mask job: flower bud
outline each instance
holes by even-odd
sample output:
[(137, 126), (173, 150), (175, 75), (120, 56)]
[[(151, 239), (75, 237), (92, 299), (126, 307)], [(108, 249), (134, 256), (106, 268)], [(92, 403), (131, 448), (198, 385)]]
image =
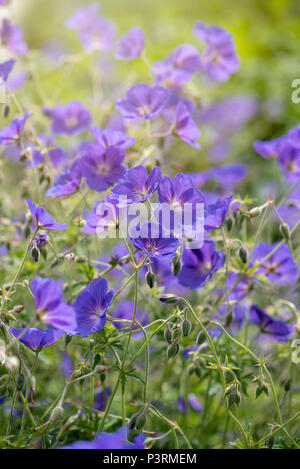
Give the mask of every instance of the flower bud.
[(141, 431), (144, 427), (146, 425), (147, 419), (146, 415), (143, 413), (136, 415), (135, 424), (135, 426), (134, 426), (136, 430)]
[(50, 423), (55, 423), (60, 420), (63, 414), (63, 409), (61, 405), (58, 405), (58, 406), (54, 408), (51, 414), (50, 419), (49, 418)]
[(25, 383), (25, 379), (24, 375), (20, 374), (17, 379), (17, 390), (20, 391), (21, 391)]
[(168, 304), (173, 304), (177, 302), (178, 301), (178, 297), (174, 295), (170, 294), (166, 294), (168, 295), (165, 295), (161, 297), (160, 296), (160, 301)]
[(168, 324), (164, 332), (164, 335), (166, 342), (171, 343), (172, 341), (172, 331), (169, 325), (170, 324)]
[(205, 341), (207, 337), (206, 336), (205, 332), (201, 330), (198, 334), (196, 340), (196, 344), (198, 345), (202, 345)]
[(225, 220), (225, 224), (228, 231), (229, 232), (230, 232), (233, 226), (233, 218), (229, 216), (229, 218), (228, 216)]
[(230, 307), (228, 312), (225, 318), (225, 327), (229, 327), (232, 322), (233, 318), (233, 315), (231, 307)]
[(239, 252), (239, 256), (241, 260), (244, 264), (246, 264), (248, 259), (248, 254), (246, 249), (242, 246), (241, 245)]
[(187, 373), (189, 377), (190, 376), (194, 373), (196, 372), (196, 368), (195, 365), (191, 364), (190, 364), (187, 369)]
[(173, 275), (176, 276), (178, 275), (181, 269), (181, 264), (180, 259), (176, 258), (178, 257), (176, 256), (173, 261), (172, 263), (173, 271)]
[(176, 356), (179, 351), (180, 347), (178, 343), (176, 342), (171, 344), (170, 344), (168, 348), (167, 349), (167, 356), (168, 360)]
[(9, 103), (5, 103), (2, 110), (3, 114), (4, 119), (5, 118), (8, 118), (10, 113), (10, 107)]
[(282, 223), (279, 228), (282, 236), (286, 241), (289, 241), (291, 238), (289, 226), (285, 223)]
[(6, 388), (10, 379), (10, 376), (7, 374), (5, 374), (0, 377), (0, 389), (5, 388)]
[(14, 313), (19, 313), (23, 311), (24, 310), (24, 306), (22, 305), (16, 305), (15, 307), (14, 305), (13, 312)]
[(31, 248), (30, 252), (32, 259), (36, 262), (38, 262), (40, 257), (40, 251), (36, 245), (35, 243), (34, 243)]
[(289, 378), (290, 379), (286, 379), (284, 383), (284, 390), (285, 392), (289, 392), (291, 388), (291, 379)]
[(270, 449), (272, 449), (275, 441), (274, 435), (271, 435), (265, 442), (266, 446)]
[(150, 289), (152, 289), (154, 286), (156, 278), (155, 274), (150, 270), (149, 269), (145, 276), (145, 278), (146, 282)]
[(139, 413), (136, 413), (132, 415), (129, 422), (129, 429), (131, 429), (135, 428), (136, 421), (138, 414)]
[(36, 388), (36, 380), (35, 376), (31, 375), (30, 380), (30, 388), (33, 394), (34, 392), (35, 394)]
[(229, 394), (228, 399), (228, 405), (230, 410), (235, 404), (238, 408), (239, 407), (241, 400), (241, 396), (240, 392), (236, 389)]
[(191, 322), (187, 319), (184, 319), (184, 320), (181, 325), (182, 333), (184, 337), (190, 336), (189, 335), (191, 331), (192, 326)]

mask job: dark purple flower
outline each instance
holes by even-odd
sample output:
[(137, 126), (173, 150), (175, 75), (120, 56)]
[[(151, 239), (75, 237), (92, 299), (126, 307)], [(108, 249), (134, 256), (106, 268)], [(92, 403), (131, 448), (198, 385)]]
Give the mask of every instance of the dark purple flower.
[(90, 188), (99, 192), (105, 191), (113, 184), (119, 181), (126, 172), (127, 168), (123, 163), (125, 156), (125, 152), (122, 148), (114, 146), (113, 147), (109, 147), (105, 150), (99, 143), (91, 143), (86, 150), (86, 155), (81, 160), (82, 175), (86, 178), (87, 183)]
[(67, 19), (65, 23), (68, 28), (77, 31), (79, 38), (87, 52), (103, 50), (101, 51), (107, 51), (111, 49), (115, 39), (116, 31), (114, 24), (103, 17), (98, 15), (99, 4), (92, 4), (76, 11), (73, 17)]
[(118, 59), (128, 61), (138, 58), (141, 54), (144, 48), (144, 34), (142, 30), (138, 27), (133, 27), (128, 34), (120, 39), (117, 44), (117, 50), (115, 56)]
[(261, 334), (269, 336), (272, 339), (281, 342), (285, 342), (289, 340), (291, 336), (294, 332), (294, 327), (279, 319), (275, 319), (270, 316), (257, 306), (253, 305), (250, 309), (250, 319), (255, 325), (259, 326)]
[(279, 154), (278, 164), (287, 181), (292, 184), (298, 182), (300, 178), (300, 149), (293, 147), (289, 144), (285, 144), (281, 150)]
[(87, 337), (94, 333), (99, 331), (104, 328), (106, 321), (106, 312), (110, 305), (111, 305), (114, 293), (113, 290), (108, 290), (108, 285), (106, 279), (100, 277), (90, 282), (90, 283), (78, 296), (74, 304), (74, 309), (76, 314), (77, 326), (75, 333), (83, 337)]
[(204, 213), (204, 227), (205, 231), (211, 231), (221, 227), (225, 219), (232, 201), (232, 196), (228, 196), (223, 200), (218, 198), (217, 202), (210, 204), (205, 204)]
[(54, 197), (60, 197), (70, 195), (78, 190), (81, 182), (81, 168), (79, 163), (75, 162), (70, 170), (65, 171), (59, 175), (55, 181), (53, 186), (47, 192), (47, 196)]
[(11, 328), (10, 331), (17, 339), (20, 335), (20, 341), (25, 345), (35, 351), (40, 351), (48, 347), (60, 339), (64, 335), (63, 331), (48, 329), (43, 331), (35, 328), (31, 328), (27, 329), (23, 328), (17, 329)]
[(15, 118), (7, 127), (3, 127), (0, 131), (0, 145), (4, 145), (19, 144), (23, 133), (25, 124), (30, 115), (30, 113), (28, 113), (24, 115), (23, 119), (21, 119)]
[(0, 77), (5, 83), (7, 80), (9, 75), (13, 69), (16, 62), (14, 59), (10, 59), (10, 60), (4, 62), (0, 64)]
[(180, 101), (176, 107), (175, 119), (173, 133), (186, 143), (199, 149), (202, 147), (195, 141), (200, 138), (201, 133), (196, 124), (192, 118), (189, 110), (184, 103)]
[(47, 213), (43, 207), (39, 207), (34, 204), (28, 197), (26, 200), (29, 209), (32, 215), (34, 222), (34, 226), (44, 230), (56, 231), (60, 231), (69, 228), (66, 224), (57, 223), (51, 215)]
[(156, 77), (157, 82), (161, 83), (168, 87), (176, 88), (189, 81), (194, 73), (198, 72), (202, 67), (202, 63), (197, 49), (193, 45), (187, 44), (183, 44), (175, 49), (165, 60), (155, 63), (153, 68), (153, 72)]
[(226, 81), (230, 76), (232, 74), (237, 72), (239, 68), (239, 59), (236, 53), (234, 44), (232, 39), (232, 35), (222, 28), (214, 25), (209, 26), (199, 22), (197, 22), (195, 26), (194, 32), (197, 37), (206, 42), (207, 47), (202, 57), (201, 57), (204, 70), (212, 80), (221, 81)]
[(86, 130), (90, 126), (92, 119), (90, 112), (86, 110), (80, 102), (76, 101), (72, 101), (65, 105), (59, 105), (51, 109), (47, 107), (43, 109), (44, 113), (50, 117), (53, 121), (52, 126), (52, 131), (57, 134), (76, 135)]
[(286, 141), (286, 137), (278, 137), (280, 138), (276, 138), (269, 141), (262, 141), (258, 140), (254, 142), (253, 147), (256, 152), (261, 156), (265, 158), (277, 158), (282, 149)]
[(100, 433), (94, 440), (90, 441), (78, 441), (74, 443), (67, 446), (63, 447), (63, 449), (144, 449), (145, 436), (141, 434), (135, 437), (133, 444), (127, 443), (127, 429), (124, 427), (122, 427), (113, 433)]
[[(279, 285), (292, 285), (296, 284), (298, 277), (298, 268), (294, 261), (290, 251), (288, 245), (284, 244), (267, 260), (260, 265), (256, 270), (255, 273), (261, 275), (265, 275), (272, 284)], [(261, 262), (279, 243), (276, 243), (272, 245), (265, 243), (260, 243), (255, 249), (252, 257), (251, 266), (255, 265), (255, 261)]]
[(62, 287), (60, 283), (48, 278), (41, 279), (38, 277), (32, 280), (31, 284), (36, 312), (36, 316), (42, 321), (51, 327), (67, 333), (74, 331), (76, 324), (75, 314), (73, 308), (63, 300), (62, 293)]
[(122, 179), (117, 185), (113, 187), (112, 192), (113, 194), (126, 196), (128, 204), (142, 202), (148, 199), (156, 190), (158, 186), (159, 182), (161, 178), (161, 171), (159, 167), (154, 167), (154, 168), (149, 175), (147, 171), (143, 166), (139, 165), (129, 170)]
[(160, 86), (156, 86), (152, 87), (147, 84), (141, 83), (131, 87), (127, 92), (126, 97), (119, 99), (116, 103), (116, 108), (125, 119), (133, 120), (148, 119), (153, 119), (162, 111), (166, 104), (169, 97), (169, 93), (168, 90)]
[(179, 282), (183, 285), (188, 287), (193, 290), (204, 286), (214, 273), (223, 267), (225, 260), (224, 254), (220, 251), (215, 250), (215, 245), (213, 241), (205, 240), (202, 249), (184, 249), (182, 257), (182, 267), (178, 277)]
[(141, 227), (141, 231), (139, 236), (132, 237), (132, 233), (130, 239), (135, 247), (151, 258), (155, 258), (163, 260), (171, 260), (175, 257), (176, 251), (180, 244), (177, 238), (171, 237), (164, 237), (163, 232), (161, 226), (155, 223), (148, 222), (150, 223), (144, 223)]
[[(116, 318), (120, 319), (124, 319), (132, 321), (133, 317), (134, 307), (134, 301), (125, 300), (120, 302), (113, 313), (113, 317), (114, 319), (113, 323), (116, 328), (121, 329), (125, 329), (125, 330), (130, 328), (130, 323), (115, 320)], [(143, 311), (136, 309), (135, 318), (143, 327), (149, 322), (149, 315)], [(137, 329), (138, 327), (135, 323), (133, 330)], [(135, 334), (135, 337), (141, 334), (137, 333), (139, 334)]]
[(23, 55), (27, 54), (28, 50), (28, 46), (24, 41), (23, 35), (23, 31), (18, 26), (14, 25), (7, 19), (3, 19), (2, 24), (0, 30), (0, 39), (1, 43), (14, 53), (18, 55)]
[(114, 146), (118, 147), (124, 150), (135, 144), (136, 140), (135, 138), (127, 136), (123, 132), (113, 129), (108, 128), (103, 130), (99, 128), (95, 127), (91, 127), (91, 132), (93, 136), (99, 144), (103, 146), (104, 149)]

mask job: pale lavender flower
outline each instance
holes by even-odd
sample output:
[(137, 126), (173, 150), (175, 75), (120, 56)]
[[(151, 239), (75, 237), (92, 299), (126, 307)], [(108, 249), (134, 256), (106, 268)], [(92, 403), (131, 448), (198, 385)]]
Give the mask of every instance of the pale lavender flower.
[(138, 27), (133, 27), (128, 34), (120, 39), (117, 44), (117, 49), (115, 57), (120, 60), (130, 61), (135, 59), (139, 57), (143, 51), (144, 45), (144, 34), (142, 30)]

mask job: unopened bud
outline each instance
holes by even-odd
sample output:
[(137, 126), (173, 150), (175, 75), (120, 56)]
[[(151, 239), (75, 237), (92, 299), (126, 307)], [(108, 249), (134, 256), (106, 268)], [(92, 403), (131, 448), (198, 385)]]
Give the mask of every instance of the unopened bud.
[(55, 407), (51, 414), (50, 419), (49, 418), (50, 423), (55, 423), (60, 420), (63, 414), (63, 409), (61, 405), (57, 405), (59, 406)]
[(20, 391), (21, 391), (25, 383), (25, 379), (24, 375), (20, 374), (17, 379), (17, 390)]
[(242, 246), (241, 245), (239, 252), (239, 256), (241, 260), (244, 264), (246, 264), (248, 259), (248, 254), (246, 249)]
[(36, 380), (35, 376), (31, 375), (30, 380), (30, 388), (33, 394), (34, 392), (35, 394), (36, 386)]
[(287, 241), (289, 241), (291, 237), (290, 232), (289, 226), (285, 223), (284, 223), (280, 225), (280, 228), (279, 228), (283, 238)]
[(161, 297), (160, 296), (160, 301), (168, 304), (173, 304), (177, 302), (178, 301), (178, 297), (174, 295), (170, 294), (169, 295), (165, 295)]
[(154, 286), (156, 278), (155, 274), (151, 271), (149, 269), (145, 276), (145, 278), (146, 282), (150, 289), (152, 289)]
[(228, 312), (225, 318), (225, 327), (229, 327), (232, 322), (233, 318), (233, 315), (231, 307), (230, 307)]
[(187, 319), (184, 319), (184, 320), (181, 325), (182, 333), (184, 337), (190, 336), (189, 335), (191, 331), (192, 326), (191, 322)]
[(166, 342), (171, 343), (172, 341), (172, 331), (169, 325), (168, 324), (164, 332), (164, 335)]
[(226, 227), (228, 231), (229, 232), (230, 232), (233, 226), (233, 218), (229, 216), (229, 217), (226, 218), (225, 223)]
[(13, 312), (14, 313), (19, 313), (23, 311), (24, 310), (24, 306), (22, 305), (16, 305), (15, 307), (14, 305)]
[(284, 388), (285, 392), (289, 392), (291, 388), (291, 380), (290, 378), (286, 380), (285, 380), (284, 384)]
[(205, 341), (207, 337), (204, 331), (200, 331), (197, 336), (196, 340), (196, 344), (198, 345), (202, 345)]
[(7, 103), (5, 103), (2, 110), (3, 114), (4, 119), (5, 118), (8, 118), (10, 113), (10, 105)]
[(228, 404), (230, 410), (235, 404), (238, 408), (239, 407), (241, 400), (241, 395), (239, 391), (237, 390), (236, 390), (229, 394), (228, 399)]
[(172, 264), (173, 268), (173, 275), (176, 276), (178, 275), (181, 269), (181, 263), (179, 258), (175, 257)]
[(30, 251), (30, 252), (32, 259), (36, 262), (38, 262), (40, 257), (40, 251), (36, 245), (33, 245)]
[(136, 420), (136, 419), (138, 415), (138, 413), (136, 413), (132, 415), (129, 422), (129, 429), (131, 429), (135, 428)]
[(134, 426), (136, 430), (141, 431), (144, 427), (146, 425), (147, 419), (146, 415), (143, 413), (139, 414), (138, 414), (135, 421), (135, 426)]
[(167, 356), (168, 360), (176, 356), (179, 351), (180, 347), (178, 343), (177, 342), (170, 344), (167, 350)]

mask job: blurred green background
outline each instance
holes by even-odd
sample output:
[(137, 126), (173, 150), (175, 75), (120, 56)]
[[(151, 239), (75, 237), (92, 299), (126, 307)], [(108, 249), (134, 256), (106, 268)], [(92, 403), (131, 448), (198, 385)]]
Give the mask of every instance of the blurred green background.
[[(259, 104), (257, 114), (234, 137), (232, 152), (227, 162), (238, 161), (248, 163), (250, 168), (249, 177), (243, 190), (252, 196), (257, 190), (253, 183), (260, 174), (259, 183), (267, 183), (274, 178), (273, 165), (256, 155), (252, 148), (255, 139), (270, 139), (281, 135), (300, 122), (300, 105), (292, 102), (292, 82), (300, 76), (300, 64), (298, 60), (300, 48), (300, 1), (293, 0), (182, 0), (101, 0), (101, 13), (116, 24), (118, 38), (125, 34), (134, 25), (139, 26), (145, 30), (147, 55), (151, 62), (163, 59), (177, 46), (183, 43), (194, 44), (201, 52), (203, 45), (192, 32), (196, 21), (217, 24), (229, 30), (234, 36), (241, 63), (241, 70), (224, 83), (211, 84), (195, 77), (192, 83), (205, 106), (216, 103), (229, 96), (254, 96)], [(71, 54), (81, 54), (82, 48), (75, 31), (68, 30), (63, 22), (82, 6), (98, 2), (94, 0), (12, 0), (15, 19), (25, 31), (25, 38), (32, 50), (42, 50), (49, 42)], [(36, 56), (35, 61), (45, 98), (53, 105), (73, 99), (79, 99), (93, 111), (95, 124), (103, 125), (103, 116), (100, 109), (95, 109), (88, 82), (89, 58), (85, 58), (74, 66), (72, 72), (65, 78), (55, 61), (49, 64), (41, 52), (40, 59)], [(98, 80), (106, 80), (103, 97), (108, 103), (100, 102), (102, 109), (107, 105), (112, 113), (115, 100), (124, 94), (130, 83), (142, 81), (151, 82), (153, 78), (142, 61), (138, 60), (128, 64), (117, 61), (113, 62), (113, 74), (100, 65)], [(170, 157), (176, 162), (184, 162), (186, 172), (206, 170), (210, 163), (206, 155), (205, 130), (201, 128), (203, 150), (200, 154), (180, 142)], [(36, 91), (27, 87), (22, 94), (22, 99), (28, 98), (27, 107), (32, 109), (32, 101), (36, 99)], [(35, 123), (43, 131), (48, 124), (42, 113)], [(36, 117), (45, 103), (41, 99), (34, 110)], [(64, 81), (60, 92), (56, 95), (57, 86), (61, 86), (62, 75)]]
[[(215, 99), (234, 94), (256, 94), (263, 104), (260, 109), (262, 119), (257, 119), (255, 127), (251, 131), (251, 138), (269, 138), (279, 135), (298, 122), (300, 115), (300, 106), (291, 102), (292, 80), (300, 77), (300, 65), (298, 60), (300, 47), (300, 1), (294, 0), (201, 0), (101, 0), (102, 13), (117, 24), (119, 38), (135, 24), (144, 29), (146, 36), (146, 51), (151, 61), (162, 59), (176, 46), (185, 42), (193, 44), (201, 49), (202, 43), (192, 34), (195, 21), (214, 23), (226, 28), (233, 33), (241, 61), (241, 70), (227, 82), (214, 87)], [(19, 21), (25, 30), (25, 36), (31, 48), (39, 48), (48, 42), (53, 40), (68, 46), (72, 51), (81, 49), (74, 32), (67, 30), (63, 25), (65, 19), (73, 14), (75, 10), (81, 6), (98, 2), (91, 0), (14, 0), (14, 8)], [(150, 81), (151, 77), (146, 69), (145, 79)], [(203, 89), (203, 100), (208, 91)]]

